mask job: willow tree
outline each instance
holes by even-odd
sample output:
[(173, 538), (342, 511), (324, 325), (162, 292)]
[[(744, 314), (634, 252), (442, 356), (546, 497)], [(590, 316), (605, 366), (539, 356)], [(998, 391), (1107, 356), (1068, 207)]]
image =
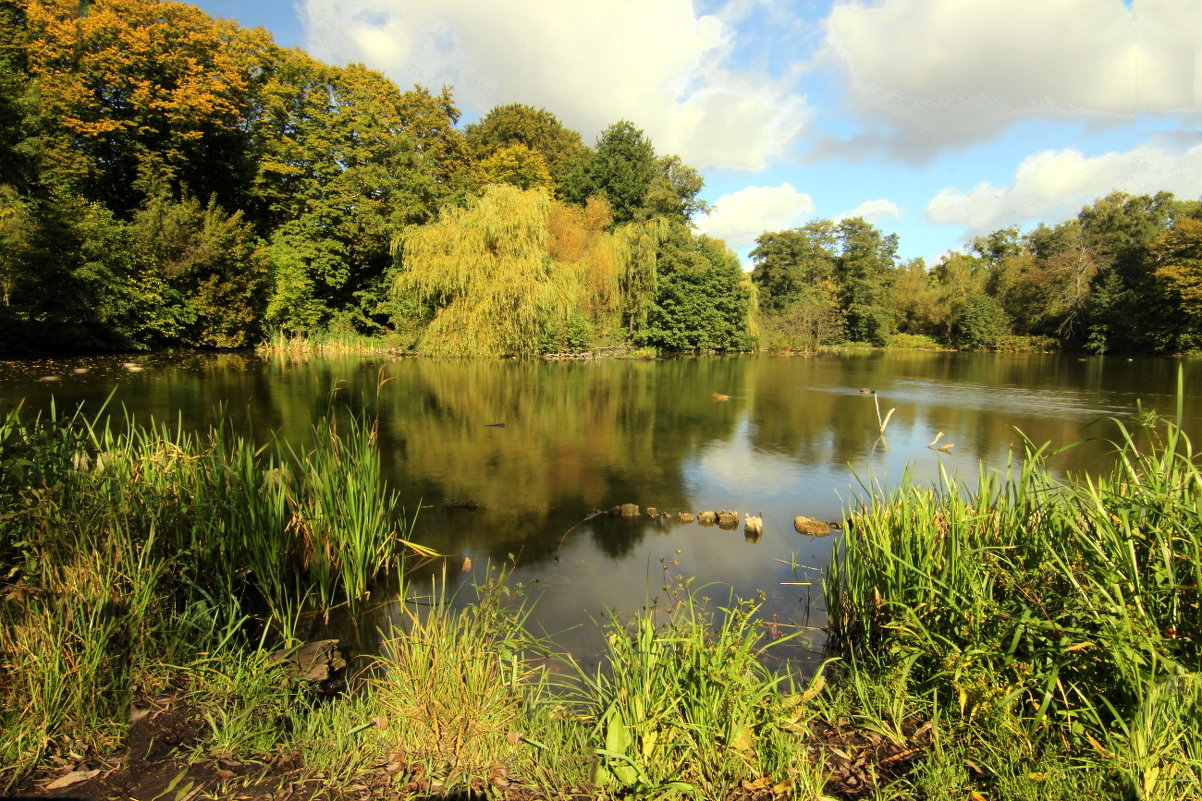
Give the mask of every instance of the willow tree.
[(452, 356), (535, 355), (547, 327), (570, 312), (576, 289), (564, 273), (552, 269), (547, 236), (550, 199), (545, 191), (524, 191), (509, 185), (488, 185), (481, 197), (465, 208), (445, 207), (437, 222), (418, 228), (406, 237), (402, 246), (403, 268), (393, 290), (402, 297), (408, 295), (435, 309), (435, 316), (419, 341), (422, 352)]
[(618, 278), (619, 298), (623, 323), (632, 336), (646, 327), (649, 313), (654, 303), (658, 285), (659, 258), (661, 246), (672, 228), (666, 218), (656, 217), (645, 221), (627, 224), (614, 229), (615, 248), (621, 269)]
[(592, 336), (619, 328), (621, 307), (620, 277), (626, 267), (621, 257), (625, 252), (614, 235), (607, 232), (613, 218), (608, 204), (603, 197), (593, 196), (584, 207), (558, 202), (551, 203), (548, 220), (548, 249), (555, 270), (575, 287), (574, 317), (586, 319), (592, 330)]

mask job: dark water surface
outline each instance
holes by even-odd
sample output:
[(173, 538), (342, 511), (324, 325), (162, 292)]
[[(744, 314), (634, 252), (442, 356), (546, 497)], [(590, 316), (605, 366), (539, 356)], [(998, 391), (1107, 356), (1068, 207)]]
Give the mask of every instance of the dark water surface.
[[(536, 599), (534, 621), (587, 660), (601, 641), (589, 619), (601, 619), (608, 607), (627, 613), (664, 594), (665, 578), (690, 577), (713, 598), (765, 596), (765, 614), (788, 626), (821, 626), (826, 619), (818, 582), (836, 537), (815, 539), (793, 532), (794, 515), (838, 521), (867, 481), (889, 486), (909, 471), (921, 483), (937, 482), (941, 468), (970, 479), (981, 466), (1004, 469), (1012, 449), (1022, 450), (1015, 427), (1036, 443), (1063, 445), (1088, 437), (1114, 436), (1106, 417), (1130, 418), (1139, 409), (1173, 415), (1179, 366), (1185, 375), (1184, 428), (1196, 439), (1202, 431), (1202, 362), (1035, 354), (867, 353), (828, 356), (699, 358), (652, 362), (443, 361), (375, 358), (266, 359), (242, 354), (135, 357), (134, 372), (119, 358), (0, 363), (0, 406), (23, 401), (28, 411), (98, 405), (115, 388), (113, 408), (204, 428), (222, 405), (235, 419), (251, 418), (256, 437), (274, 434), (302, 444), (333, 406), (379, 418), (384, 467), (416, 520), (413, 538), (453, 557), (449, 569), (453, 584), (467, 582), (458, 567), (469, 556), (478, 579), (490, 563), (513, 565), (513, 581), (527, 585)], [(758, 542), (747, 541), (742, 532), (675, 523), (675, 513), (708, 509), (763, 514), (765, 530)], [(1056, 456), (1051, 463), (1060, 471), (1099, 470), (1111, 447), (1095, 440)], [(368, 642), (398, 614), (396, 602), (383, 601), (342, 635)], [(589, 514), (624, 503), (655, 507), (673, 518), (626, 520)], [(895, 408), (884, 438), (878, 437), (876, 400), (882, 415)], [(953, 448), (946, 454), (926, 447), (940, 431)], [(815, 629), (800, 647), (819, 651), (823, 635)]]

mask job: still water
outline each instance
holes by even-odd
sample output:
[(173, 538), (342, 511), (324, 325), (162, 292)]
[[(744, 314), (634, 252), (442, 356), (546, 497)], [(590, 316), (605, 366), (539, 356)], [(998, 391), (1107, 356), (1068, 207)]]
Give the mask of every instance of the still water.
[[(869, 484), (889, 486), (908, 474), (921, 483), (937, 482), (941, 471), (971, 479), (981, 467), (1004, 470), (1011, 453), (1021, 456), (1020, 430), (1030, 441), (1058, 446), (1094, 438), (1051, 459), (1056, 471), (1099, 470), (1106, 462), (1115, 428), (1106, 419), (1175, 412), (1179, 368), (1185, 378), (1184, 424), (1195, 440), (1202, 431), (1202, 362), (1031, 354), (911, 353), (716, 358), (657, 361), (445, 361), (375, 358), (266, 358), (237, 354), (138, 357), (132, 372), (122, 358), (0, 363), (0, 408), (23, 402), (27, 409), (95, 407), (114, 390), (113, 409), (203, 428), (220, 408), (252, 424), (256, 437), (280, 436), (302, 444), (318, 419), (337, 408), (378, 419), (384, 467), (415, 519), (412, 537), (448, 555), (451, 584), (467, 584), (493, 566), (506, 565), (534, 599), (533, 622), (587, 661), (601, 642), (594, 624), (609, 608), (626, 613), (665, 594), (664, 586), (688, 579), (714, 599), (764, 597), (764, 612), (783, 632), (806, 626), (796, 657), (820, 652), (825, 614), (819, 582), (837, 536), (813, 539), (793, 531), (795, 515), (838, 521)], [(764, 534), (753, 542), (737, 531), (676, 522), (676, 513), (724, 509), (763, 515)], [(339, 632), (365, 649), (399, 612), (395, 600), (379, 599), (372, 611)], [(626, 519), (592, 514), (626, 502), (656, 508), (672, 517)], [(880, 416), (894, 410), (883, 437), (878, 434)], [(927, 447), (941, 433), (946, 452)], [(472, 559), (472, 573), (458, 572), (465, 557)]]

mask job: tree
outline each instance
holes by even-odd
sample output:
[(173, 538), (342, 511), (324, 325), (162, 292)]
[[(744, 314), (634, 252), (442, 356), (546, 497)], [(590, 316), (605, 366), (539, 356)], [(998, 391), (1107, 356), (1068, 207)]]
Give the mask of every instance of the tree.
[(173, 340), (194, 346), (234, 348), (252, 345), (259, 335), (266, 273), (253, 231), (240, 212), (228, 214), (211, 198), (206, 206), (191, 197), (176, 203), (162, 196), (150, 198), (135, 215), (131, 232), (139, 251), (149, 257), (157, 277), (165, 289), (157, 314), (175, 324), (169, 332)]
[(988, 277), (988, 271), (982, 259), (954, 252), (941, 260), (931, 272), (931, 287), (933, 291), (927, 312), (929, 321), (943, 341), (955, 342), (954, 334), (969, 299), (979, 295), (983, 296)]
[(30, 245), (34, 224), (32, 211), (28, 204), (11, 185), (0, 184), (0, 306), (6, 307), (10, 306), (13, 294), (27, 274)]
[(656, 162), (656, 173), (649, 186), (644, 201), (644, 208), (638, 216), (645, 217), (665, 217), (689, 224), (696, 213), (705, 214), (710, 208), (709, 204), (697, 197), (704, 187), (704, 180), (695, 169), (683, 163), (677, 155), (661, 157)]
[(523, 191), (509, 185), (487, 185), (481, 197), (467, 208), (445, 207), (437, 222), (410, 232), (403, 243), (403, 271), (397, 276), (394, 292), (432, 306), (437, 312), (421, 337), (421, 349), (428, 353), (450, 356), (536, 355), (546, 329), (556, 316), (563, 316), (572, 297), (553, 273), (547, 253), (547, 221), (550, 199), (544, 191)]
[(27, 49), (28, 65), (40, 93), (41, 123), (48, 132), (43, 163), (53, 166), (53, 178), (123, 214), (135, 208), (151, 182), (167, 181), (172, 188), (187, 187), (194, 193), (230, 198), (230, 180), (243, 156), (241, 129), (253, 65), (233, 43), (241, 41), (233, 23), (214, 21), (193, 6), (149, 0), (100, 0), (82, 4), (73, 0), (29, 0), (23, 5), (31, 35)]
[(652, 144), (642, 131), (625, 119), (608, 127), (597, 139), (595, 150), (591, 157), (581, 163), (576, 174), (569, 178), (564, 190), (568, 200), (581, 203), (594, 194), (604, 194), (613, 212), (614, 226), (649, 216), (642, 213), (648, 192), (657, 173), (656, 155)]
[(501, 148), (482, 160), (478, 166), (481, 183), (502, 183), (512, 185), (522, 189), (544, 189), (550, 191), (555, 187), (543, 155), (522, 144), (513, 144)]
[(704, 236), (696, 237), (680, 222), (672, 224), (661, 246), (656, 297), (645, 328), (639, 335), (639, 341), (666, 350), (743, 350), (751, 347), (748, 325), (751, 308), (751, 285), (736, 256), (719, 241)]
[(837, 234), (833, 223), (827, 220), (809, 222), (803, 227), (780, 232), (767, 232), (756, 238), (757, 245), (750, 254), (755, 266), (751, 274), (752, 280), (760, 291), (761, 305), (765, 310), (779, 310), (795, 301), (806, 289), (834, 279), (835, 271)]
[(464, 133), (469, 147), (477, 160), (484, 161), (498, 152), (518, 144), (541, 155), (558, 192), (579, 160), (586, 154), (586, 149), (578, 132), (565, 127), (555, 115), (545, 110), (518, 103), (494, 107), (478, 122), (467, 126)]
[(835, 279), (838, 285), (845, 314), (848, 337), (854, 341), (862, 341), (880, 345), (886, 344), (893, 330), (893, 320), (886, 303), (887, 294), (895, 274), (894, 262), (898, 246), (897, 234), (884, 235), (862, 218), (850, 218), (841, 221), (837, 227), (840, 251), (835, 265)]
[(988, 350), (996, 348), (1002, 339), (1009, 331), (1009, 325), (999, 304), (992, 298), (980, 291), (975, 291), (968, 297), (958, 310), (955, 320), (952, 341), (957, 348), (972, 350)]
[(928, 272), (922, 259), (913, 259), (900, 267), (886, 304), (897, 323), (899, 331), (910, 334), (933, 335), (946, 340), (947, 330), (945, 323), (946, 309), (943, 303), (944, 298), (935, 276)]
[(1151, 249), (1151, 261), (1156, 277), (1164, 283), (1167, 296), (1173, 301), (1180, 323), (1172, 333), (1171, 346), (1180, 351), (1202, 347), (1202, 218), (1183, 216), (1176, 219)]

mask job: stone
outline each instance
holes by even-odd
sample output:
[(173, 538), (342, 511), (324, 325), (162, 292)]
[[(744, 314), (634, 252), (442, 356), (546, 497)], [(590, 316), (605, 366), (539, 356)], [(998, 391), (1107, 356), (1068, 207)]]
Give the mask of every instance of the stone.
[(798, 516), (794, 518), (794, 528), (800, 534), (810, 536), (821, 537), (828, 536), (832, 530), (828, 523), (804, 516)]

